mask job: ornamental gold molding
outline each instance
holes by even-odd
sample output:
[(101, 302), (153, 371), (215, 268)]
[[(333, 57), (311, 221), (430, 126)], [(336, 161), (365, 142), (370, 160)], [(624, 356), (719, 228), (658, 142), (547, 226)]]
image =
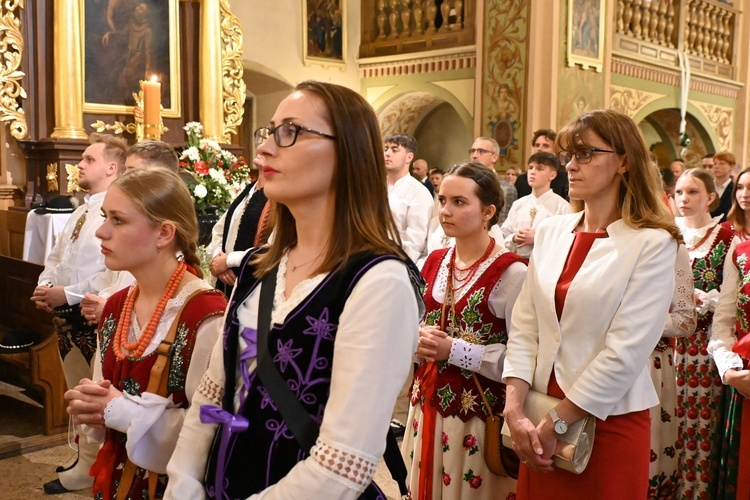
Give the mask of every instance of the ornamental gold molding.
[(719, 143), (718, 151), (732, 151), (732, 141), (733, 119), (734, 111), (732, 108), (706, 103), (697, 103), (697, 106), (706, 117), (717, 135)]
[(623, 87), (612, 85), (611, 89), (609, 107), (630, 117), (636, 116), (640, 110), (652, 102), (664, 97), (664, 95), (631, 88)]
[(79, 178), (79, 166), (72, 164), (66, 164), (65, 168), (67, 175), (67, 190), (70, 192), (83, 191), (78, 184)]
[(58, 166), (58, 162), (51, 162), (46, 167), (46, 175), (45, 177), (47, 185), (47, 191), (50, 192), (55, 191), (59, 191)]
[(11, 135), (19, 140), (25, 138), (28, 131), (24, 109), (21, 108), (19, 100), (27, 97), (26, 91), (20, 83), (25, 74), (19, 70), (21, 63), (24, 46), (24, 40), (21, 32), (20, 9), (24, 9), (24, 0), (5, 0), (0, 7), (0, 54), (2, 54), (2, 61), (0, 65), (0, 121), (9, 123)]
[(244, 64), (242, 59), (243, 39), (242, 29), (238, 19), (230, 10), (229, 0), (221, 0), (220, 5), (221, 22), (222, 60), (221, 74), (223, 95), (223, 109), (224, 115), (222, 137), (223, 142), (229, 143), (231, 141), (230, 134), (238, 134), (238, 128), (242, 121), (246, 96), (246, 85), (243, 78), (244, 72)]

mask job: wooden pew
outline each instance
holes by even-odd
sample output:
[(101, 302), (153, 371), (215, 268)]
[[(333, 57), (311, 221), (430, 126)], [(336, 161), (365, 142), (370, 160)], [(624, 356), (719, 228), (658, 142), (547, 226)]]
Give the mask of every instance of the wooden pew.
[(0, 373), (11, 383), (36, 387), (41, 393), (41, 402), (45, 410), (45, 433), (49, 435), (67, 431), (68, 416), (65, 410), (66, 406), (63, 396), (66, 386), (59, 355), (57, 337), (52, 322), (52, 315), (37, 309), (29, 299), (37, 283), (38, 276), (43, 270), (43, 266), (5, 256), (0, 256), (0, 332), (6, 332), (15, 328), (26, 327), (36, 332), (43, 339), (40, 343), (21, 352), (12, 354), (0, 353)]

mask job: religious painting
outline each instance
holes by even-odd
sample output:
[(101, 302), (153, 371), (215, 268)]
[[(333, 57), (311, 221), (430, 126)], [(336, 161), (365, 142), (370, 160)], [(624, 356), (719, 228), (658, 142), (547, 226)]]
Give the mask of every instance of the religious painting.
[(593, 68), (600, 73), (603, 69), (604, 21), (606, 16), (604, 0), (568, 0), (568, 25), (567, 50), (568, 66), (581, 65), (584, 69)]
[(163, 117), (180, 117), (179, 51), (178, 0), (80, 0), (83, 4), (84, 107), (84, 113), (130, 114), (135, 104), (133, 94), (140, 90), (140, 81), (154, 78), (161, 83), (161, 102), (164, 109)]
[(345, 24), (346, 12), (344, 0), (302, 0), (303, 8), (303, 20), (305, 24), (303, 28), (304, 37), (303, 42), (305, 66), (314, 63), (325, 65), (344, 66), (346, 62), (346, 28)]

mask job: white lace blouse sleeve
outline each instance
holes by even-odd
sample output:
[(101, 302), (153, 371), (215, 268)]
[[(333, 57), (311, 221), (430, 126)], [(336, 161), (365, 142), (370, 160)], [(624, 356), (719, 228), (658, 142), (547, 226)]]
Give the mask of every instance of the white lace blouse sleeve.
[(724, 375), (728, 369), (742, 368), (743, 364), (740, 356), (731, 350), (737, 340), (735, 334), (735, 326), (737, 306), (736, 296), (740, 280), (739, 271), (734, 262), (733, 255), (739, 239), (734, 237), (726, 256), (724, 265), (722, 285), (712, 324), (711, 338), (707, 348), (709, 355), (713, 358), (723, 382), (727, 384)]
[[(167, 472), (167, 464), (175, 447), (187, 410), (173, 406), (171, 399), (150, 393), (144, 393), (140, 396), (132, 396), (123, 392), (123, 396), (112, 400), (105, 410), (105, 422), (107, 426), (127, 434), (126, 447), (129, 459), (140, 467), (163, 474)], [(186, 377), (185, 390), (186, 397), (191, 402), (201, 379), (206, 370), (213, 346), (220, 335), (223, 319), (217, 316), (205, 320), (198, 330), (189, 369)]]
[(385, 439), (395, 401), (408, 375), (412, 353), (416, 350), (419, 320), (417, 302), (404, 265), (398, 261), (390, 260), (378, 264), (363, 275), (348, 299), (341, 316), (335, 342), (330, 393), (318, 439), (308, 458), (300, 462), (279, 482), (251, 498), (278, 499), (298, 498), (327, 500), (333, 498), (342, 500), (358, 498), (371, 481), (385, 448)]
[[(504, 272), (501, 279), (492, 291), (489, 298), (489, 309), (496, 317), (505, 319), (507, 332), (510, 327), (511, 313), (526, 276), (527, 266), (519, 261), (510, 265)], [(482, 356), (473, 362), (473, 370), (492, 380), (501, 381), (502, 372), (506, 349), (504, 344), (498, 343), (485, 346), (474, 346), (473, 350)]]
[(675, 263), (675, 288), (669, 312), (666, 316), (665, 326), (663, 336), (668, 337), (686, 337), (694, 333), (697, 323), (697, 318), (695, 304), (694, 285), (692, 275), (692, 270), (689, 255), (685, 246), (679, 245)]
[(203, 424), (200, 420), (200, 406), (205, 405), (221, 406), (225, 382), (225, 376), (223, 358), (223, 336), (219, 335), (213, 347), (208, 369), (204, 374), (189, 407), (173, 454), (167, 466), (168, 484), (164, 499), (183, 499), (200, 500), (206, 497), (203, 482), (208, 457), (217, 426), (213, 424)]

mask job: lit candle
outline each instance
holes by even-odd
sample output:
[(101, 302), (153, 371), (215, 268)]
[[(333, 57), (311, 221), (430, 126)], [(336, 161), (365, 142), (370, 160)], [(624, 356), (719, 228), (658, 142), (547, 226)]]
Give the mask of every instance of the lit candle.
[(161, 84), (156, 80), (156, 76), (152, 76), (151, 81), (142, 81), (143, 93), (144, 117), (145, 133), (146, 137), (160, 137), (159, 123), (161, 122), (160, 111)]

